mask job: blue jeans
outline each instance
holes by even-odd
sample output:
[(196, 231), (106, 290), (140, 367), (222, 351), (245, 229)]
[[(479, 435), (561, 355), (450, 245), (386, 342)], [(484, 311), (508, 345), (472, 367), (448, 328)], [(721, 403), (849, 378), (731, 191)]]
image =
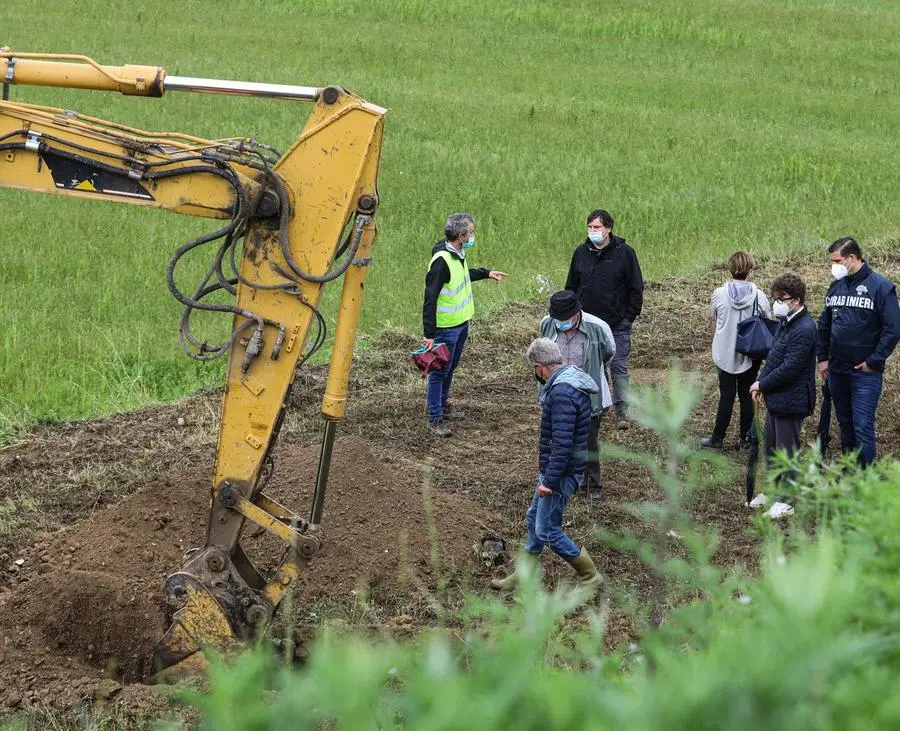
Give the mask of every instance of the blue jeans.
[(449, 398), (454, 370), (456, 369), (467, 341), (469, 322), (456, 327), (436, 330), (434, 341), (438, 343), (444, 343), (450, 351), (451, 362), (440, 371), (431, 371), (428, 376), (426, 394), (427, 408), (429, 421), (434, 421), (442, 419), (444, 410)]
[(841, 447), (844, 453), (859, 449), (859, 460), (861, 465), (867, 466), (876, 460), (876, 444), (875, 421), (877, 406), (883, 387), (883, 374), (875, 372), (854, 371), (850, 373), (837, 373), (829, 371), (828, 382), (835, 414), (840, 427)]
[[(571, 496), (582, 480), (582, 475), (564, 476), (553, 494), (546, 497), (540, 497), (536, 486), (532, 504), (526, 514), (527, 536), (525, 550), (538, 556), (546, 545), (564, 559), (570, 561), (580, 556), (580, 549), (562, 530), (563, 513)], [(539, 475), (538, 486), (543, 482), (543, 475)]]

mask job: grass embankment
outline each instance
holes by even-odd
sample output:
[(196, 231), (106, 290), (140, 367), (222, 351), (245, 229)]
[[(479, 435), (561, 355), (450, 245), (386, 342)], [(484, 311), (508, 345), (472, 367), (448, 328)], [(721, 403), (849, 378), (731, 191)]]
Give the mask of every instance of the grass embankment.
[[(636, 3), (469, 1), (430, 4), (421, 0), (239, 3), (234, 0), (103, 4), (26, 1), (0, 13), (5, 43), (15, 49), (89, 54), (104, 63), (153, 63), (178, 74), (321, 85), (337, 82), (390, 109), (381, 177), (381, 232), (363, 324), (369, 333), (394, 324), (417, 331), (421, 279), (429, 250), (448, 211), (469, 209), (480, 219), (474, 260), (511, 273), (503, 287), (479, 287), (479, 310), (485, 314), (506, 299), (523, 299), (538, 290), (537, 274), (561, 284), (571, 249), (582, 238), (584, 213), (599, 204), (615, 213), (618, 231), (637, 247), (649, 279), (704, 266), (735, 248), (778, 252), (852, 232), (865, 243), (895, 234), (898, 212), (897, 96), (900, 60), (894, 49), (900, 21), (896, 6), (882, 2), (702, 2)], [(178, 309), (164, 286), (164, 262), (175, 247), (210, 224), (143, 210), (3, 190), (3, 237), (0, 276), (0, 428), (126, 410), (219, 382), (222, 368), (197, 366), (182, 356), (175, 339)], [(172, 94), (159, 101), (90, 92), (14, 87), (12, 99), (48, 104), (136, 126), (216, 137), (247, 134), (285, 149), (296, 136), (309, 107), (282, 102)], [(333, 306), (337, 288), (330, 289), (325, 306)]]

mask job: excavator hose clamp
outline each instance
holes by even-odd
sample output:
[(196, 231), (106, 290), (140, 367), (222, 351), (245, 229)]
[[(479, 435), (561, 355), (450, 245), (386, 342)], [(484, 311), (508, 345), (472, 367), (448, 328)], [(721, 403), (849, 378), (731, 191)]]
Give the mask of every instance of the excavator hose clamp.
[(42, 134), (40, 132), (30, 131), (27, 134), (25, 145), (26, 150), (37, 152), (40, 146), (42, 138)]

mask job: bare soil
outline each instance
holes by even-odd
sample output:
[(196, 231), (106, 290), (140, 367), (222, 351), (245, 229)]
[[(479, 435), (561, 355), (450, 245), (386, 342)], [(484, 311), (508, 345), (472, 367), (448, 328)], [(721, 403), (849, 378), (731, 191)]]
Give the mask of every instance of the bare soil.
[[(178, 568), (185, 550), (203, 543), (221, 394), (211, 391), (168, 405), (93, 421), (39, 427), (0, 452), (0, 708), (69, 708), (84, 700), (112, 703), (136, 713), (158, 715), (166, 700), (145, 686), (149, 655), (168, 621), (160, 594), (166, 576)], [(437, 604), (457, 607), (464, 589), (484, 593), (489, 577), (508, 568), (486, 568), (478, 555), (483, 536), (504, 537), (511, 555), (521, 542), (524, 515), (536, 481), (538, 413), (534, 385), (520, 355), (535, 332), (543, 306), (510, 304), (487, 325), (477, 324), (454, 385), (454, 405), (468, 414), (452, 439), (437, 440), (425, 430), (423, 383), (407, 359), (416, 342), (409, 334), (390, 332), (361, 343), (354, 367), (353, 400), (336, 444), (324, 519), (325, 545), (298, 580), (283, 621), (311, 631), (328, 618), (404, 632), (433, 623)], [(689, 441), (709, 433), (718, 393), (709, 356), (708, 296), (724, 275), (716, 268), (698, 277), (648, 284), (645, 313), (636, 327), (632, 379), (635, 386), (662, 386), (676, 361), (694, 378), (704, 397), (687, 425)], [(567, 513), (569, 533), (591, 551), (611, 590), (647, 596), (652, 578), (636, 557), (610, 548), (596, 537), (596, 530), (648, 537), (651, 529), (626, 508), (632, 503), (663, 498), (649, 471), (633, 461), (605, 459), (605, 500), (596, 506), (576, 495)], [(322, 425), (317, 413), (324, 387), (324, 368), (311, 365), (301, 371), (275, 452), (276, 469), (267, 492), (302, 513), (309, 509)], [(743, 500), (744, 452), (728, 449), (729, 473), (690, 501), (691, 517), (718, 533), (717, 564), (755, 569), (759, 539)], [(890, 362), (878, 421), (881, 453), (900, 454), (900, 372), (896, 354)], [(789, 267), (810, 279), (810, 303), (821, 302), (828, 270), (824, 263), (803, 258), (760, 263), (761, 285)], [(608, 418), (601, 431), (602, 443), (644, 452), (661, 461), (666, 448), (655, 434), (637, 426), (620, 432)], [(279, 562), (283, 547), (264, 534), (247, 532), (251, 556), (264, 568)], [(614, 610), (608, 626), (609, 645), (629, 638), (636, 631), (630, 618)], [(552, 555), (542, 558), (548, 584), (568, 578), (569, 568)], [(887, 247), (872, 263), (897, 281), (900, 258)], [(806, 432), (811, 439), (816, 419), (809, 419)]]

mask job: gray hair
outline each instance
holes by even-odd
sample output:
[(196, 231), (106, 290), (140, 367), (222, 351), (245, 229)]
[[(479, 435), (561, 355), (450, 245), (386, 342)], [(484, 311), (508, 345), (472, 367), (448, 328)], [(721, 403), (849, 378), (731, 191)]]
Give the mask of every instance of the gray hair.
[(528, 347), (525, 354), (526, 360), (533, 365), (545, 366), (562, 365), (564, 361), (558, 346), (555, 342), (547, 338), (542, 337), (534, 340)]
[(445, 236), (447, 241), (452, 241), (457, 239), (461, 236), (466, 235), (475, 223), (474, 219), (469, 213), (453, 213), (447, 219), (445, 225)]

